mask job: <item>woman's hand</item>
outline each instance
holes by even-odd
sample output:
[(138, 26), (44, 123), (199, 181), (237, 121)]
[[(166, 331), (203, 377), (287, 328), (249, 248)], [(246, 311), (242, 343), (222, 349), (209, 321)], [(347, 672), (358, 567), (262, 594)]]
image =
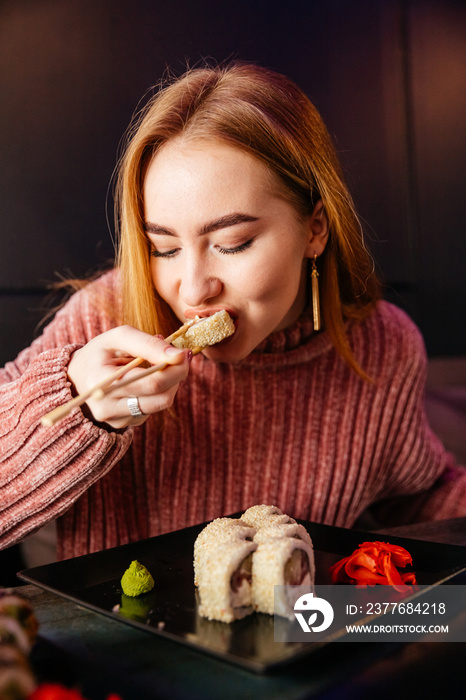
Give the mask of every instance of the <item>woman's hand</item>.
[[(117, 381), (113, 389), (101, 399), (90, 398), (83, 407), (86, 413), (86, 406), (94, 421), (106, 423), (116, 429), (143, 424), (149, 415), (163, 410), (171, 406), (180, 383), (188, 375), (191, 352), (187, 350), (180, 350), (167, 343), (159, 336), (152, 336), (129, 326), (119, 326), (96, 337), (72, 355), (68, 370), (68, 376), (74, 387), (76, 394), (81, 394), (90, 389), (135, 357), (143, 357), (152, 365), (167, 363), (171, 366), (138, 380), (141, 368), (133, 369), (123, 376), (125, 381), (133, 377), (135, 381), (119, 389)], [(128, 405), (129, 397), (137, 397), (143, 417), (132, 417)]]

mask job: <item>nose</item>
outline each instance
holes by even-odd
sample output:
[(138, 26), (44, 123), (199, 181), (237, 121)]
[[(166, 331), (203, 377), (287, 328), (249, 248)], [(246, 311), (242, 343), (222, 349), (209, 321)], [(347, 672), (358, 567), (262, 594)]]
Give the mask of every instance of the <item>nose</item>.
[(209, 264), (207, 260), (203, 257), (190, 257), (186, 262), (182, 269), (179, 289), (180, 297), (186, 305), (194, 308), (202, 305), (216, 298), (221, 292), (224, 285), (216, 273), (215, 266)]

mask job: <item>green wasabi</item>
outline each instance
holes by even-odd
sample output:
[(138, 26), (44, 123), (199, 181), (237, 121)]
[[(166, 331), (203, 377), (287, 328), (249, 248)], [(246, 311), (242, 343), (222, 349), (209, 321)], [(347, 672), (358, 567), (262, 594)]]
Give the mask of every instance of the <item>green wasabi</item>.
[(152, 576), (145, 566), (134, 560), (125, 572), (121, 580), (121, 586), (125, 595), (131, 597), (135, 597), (148, 592), (154, 587), (154, 580)]

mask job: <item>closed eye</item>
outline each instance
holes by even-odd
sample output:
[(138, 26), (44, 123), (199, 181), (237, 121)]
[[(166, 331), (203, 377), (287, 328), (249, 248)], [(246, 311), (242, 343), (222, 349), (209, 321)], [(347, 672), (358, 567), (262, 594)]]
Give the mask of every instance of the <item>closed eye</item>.
[[(240, 253), (248, 249), (253, 244), (253, 239), (251, 239), (237, 246), (229, 248), (223, 246), (217, 245), (215, 247), (216, 250), (223, 255), (231, 255)], [(176, 256), (180, 249), (176, 248), (166, 251), (161, 251), (157, 249), (151, 244), (151, 256), (158, 258), (172, 258)]]
[(218, 252), (225, 255), (236, 254), (240, 253), (248, 249), (252, 245), (253, 239), (251, 239), (238, 246), (231, 248), (226, 248), (221, 246), (217, 246)]
[(151, 247), (151, 256), (158, 258), (170, 258), (175, 256), (179, 249), (173, 249), (168, 251), (164, 251), (164, 252), (158, 250), (153, 247)]

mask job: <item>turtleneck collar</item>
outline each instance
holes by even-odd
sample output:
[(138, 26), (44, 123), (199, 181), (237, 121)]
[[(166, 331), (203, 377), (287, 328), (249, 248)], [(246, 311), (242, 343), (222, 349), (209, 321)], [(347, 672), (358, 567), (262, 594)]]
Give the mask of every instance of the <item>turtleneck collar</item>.
[[(333, 347), (329, 335), (326, 331), (314, 332), (312, 313), (312, 308), (307, 308), (295, 323), (282, 330), (274, 332), (264, 339), (254, 350), (250, 355), (240, 362), (230, 365), (237, 368), (252, 366), (258, 368), (275, 366), (296, 365), (310, 360)], [(207, 358), (202, 358), (207, 362)]]
[(296, 322), (284, 329), (274, 332), (264, 339), (254, 350), (253, 354), (259, 353), (264, 354), (280, 354), (294, 350), (309, 342), (313, 338), (317, 338), (318, 334), (314, 332), (312, 313), (309, 309), (306, 309)]

